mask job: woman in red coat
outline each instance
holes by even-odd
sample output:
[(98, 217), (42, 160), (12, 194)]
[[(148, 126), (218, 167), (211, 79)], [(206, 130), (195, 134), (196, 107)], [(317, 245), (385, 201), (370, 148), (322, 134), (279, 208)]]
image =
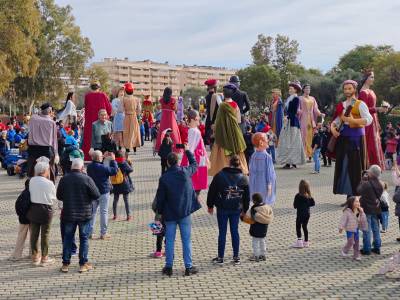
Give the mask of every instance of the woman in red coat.
[(365, 127), (365, 132), (369, 165), (373, 165), (375, 164), (380, 166), (383, 171), (384, 169), (384, 156), (383, 151), (381, 145), (380, 132), (381, 130), (378, 118), (377, 112), (382, 112), (386, 110), (380, 107), (376, 107), (376, 96), (374, 92), (370, 87), (374, 81), (374, 75), (373, 71), (369, 70), (364, 73), (364, 76), (361, 82), (359, 92), (359, 99), (363, 101), (368, 107), (369, 111), (373, 118), (371, 125)]

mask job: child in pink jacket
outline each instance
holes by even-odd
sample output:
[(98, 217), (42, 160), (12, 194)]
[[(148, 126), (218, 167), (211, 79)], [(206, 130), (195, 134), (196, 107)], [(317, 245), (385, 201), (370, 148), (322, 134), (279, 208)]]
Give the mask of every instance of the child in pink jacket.
[(341, 254), (343, 257), (347, 257), (349, 251), (353, 246), (353, 259), (357, 260), (361, 260), (359, 246), (359, 230), (365, 231), (368, 227), (366, 216), (363, 210), (360, 205), (359, 197), (352, 196), (347, 199), (346, 205), (340, 222), (339, 229), (339, 234), (346, 230), (347, 242), (342, 249)]

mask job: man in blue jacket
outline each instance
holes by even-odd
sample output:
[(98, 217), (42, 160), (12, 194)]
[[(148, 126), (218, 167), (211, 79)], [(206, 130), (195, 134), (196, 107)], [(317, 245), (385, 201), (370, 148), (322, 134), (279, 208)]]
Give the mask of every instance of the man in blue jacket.
[(181, 236), (185, 269), (185, 276), (189, 276), (197, 273), (199, 271), (192, 264), (191, 229), (191, 214), (201, 208), (192, 185), (192, 176), (197, 170), (197, 163), (192, 153), (186, 149), (185, 153), (188, 157), (189, 167), (182, 167), (178, 166), (178, 157), (176, 153), (170, 153), (167, 158), (168, 169), (159, 180), (159, 184), (156, 196), (156, 208), (158, 213), (161, 214), (166, 226), (165, 236), (166, 240), (166, 264), (162, 271), (163, 274), (170, 276), (172, 275), (172, 271), (174, 256), (174, 245), (177, 225), (179, 227)]
[(95, 225), (96, 218), (97, 208), (100, 207), (100, 239), (105, 240), (110, 239), (110, 235), (107, 234), (108, 218), (108, 207), (110, 195), (111, 185), (109, 177), (117, 174), (118, 170), (118, 166), (116, 162), (114, 153), (110, 153), (106, 152), (105, 155), (111, 159), (109, 166), (107, 166), (102, 163), (103, 159), (103, 155), (101, 151), (96, 150), (91, 153), (92, 155), (92, 162), (87, 167), (87, 174), (92, 178), (96, 185), (101, 195), (97, 200), (93, 201), (92, 219), (91, 220), (89, 234), (90, 238), (93, 238), (93, 229)]

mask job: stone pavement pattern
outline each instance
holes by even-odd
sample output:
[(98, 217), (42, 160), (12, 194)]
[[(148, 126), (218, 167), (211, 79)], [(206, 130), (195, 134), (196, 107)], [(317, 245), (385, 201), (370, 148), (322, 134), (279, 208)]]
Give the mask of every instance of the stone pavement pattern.
[[(109, 233), (113, 236), (110, 241), (95, 240), (90, 242), (90, 261), (94, 263), (95, 269), (85, 274), (78, 274), (78, 258), (73, 258), (69, 274), (61, 274), (59, 270), (61, 263), (61, 245), (58, 214), (52, 221), (50, 255), (57, 258), (57, 264), (47, 267), (32, 267), (28, 258), (18, 262), (7, 261), (15, 242), (18, 223), (14, 208), (15, 200), (24, 183), (16, 177), (8, 177), (2, 170), (0, 179), (0, 299), (104, 299), (111, 298), (134, 299), (278, 299), (372, 299), (400, 299), (400, 281), (377, 275), (377, 270), (390, 255), (400, 247), (395, 241), (399, 231), (392, 205), (389, 232), (383, 235), (382, 255), (366, 257), (360, 263), (340, 257), (340, 248), (344, 242), (344, 237), (338, 233), (337, 227), (341, 213), (340, 205), (345, 198), (331, 194), (333, 168), (322, 168), (321, 175), (310, 175), (312, 163), (295, 170), (278, 170), (278, 199), (274, 210), (276, 218), (269, 229), (267, 240), (267, 262), (253, 263), (248, 261), (251, 251), (251, 241), (246, 224), (240, 224), (242, 265), (234, 266), (228, 263), (223, 266), (213, 266), (210, 262), (217, 252), (217, 229), (216, 218), (207, 214), (205, 206), (193, 216), (193, 258), (200, 271), (197, 276), (183, 277), (183, 266), (179, 234), (177, 234), (177, 250), (175, 256), (174, 274), (171, 278), (161, 277), (163, 260), (148, 258), (155, 245), (155, 239), (146, 225), (154, 218), (151, 208), (160, 171), (159, 159), (152, 156), (149, 143), (134, 158), (134, 180), (136, 188), (130, 199), (133, 209), (134, 222), (118, 221), (109, 223)], [(313, 195), (317, 204), (312, 213), (309, 225), (311, 248), (298, 250), (289, 248), (295, 239), (295, 210), (291, 208), (300, 178), (308, 178), (311, 183)], [(230, 238), (228, 233), (226, 259), (231, 257)], [(124, 216), (123, 202), (120, 198), (118, 210)], [(204, 204), (207, 195), (203, 191), (202, 196)], [(26, 244), (24, 255), (28, 255), (28, 244)], [(384, 177), (389, 180), (389, 172)], [(394, 188), (390, 182), (390, 192)]]

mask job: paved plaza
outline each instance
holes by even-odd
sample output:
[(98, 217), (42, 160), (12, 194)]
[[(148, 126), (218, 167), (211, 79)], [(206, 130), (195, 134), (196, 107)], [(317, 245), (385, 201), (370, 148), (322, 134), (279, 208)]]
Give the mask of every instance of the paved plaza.
[[(149, 143), (134, 156), (134, 181), (136, 188), (130, 199), (133, 209), (134, 222), (118, 221), (109, 221), (109, 229), (112, 239), (108, 241), (94, 240), (90, 242), (90, 259), (96, 269), (84, 274), (78, 274), (78, 259), (74, 256), (69, 274), (61, 274), (59, 270), (61, 263), (61, 242), (59, 226), (59, 212), (52, 221), (50, 255), (56, 258), (57, 264), (47, 267), (33, 267), (28, 258), (18, 262), (7, 261), (15, 242), (18, 224), (14, 204), (24, 182), (16, 177), (9, 177), (2, 170), (0, 179), (0, 299), (107, 299), (111, 298), (132, 299), (346, 299), (400, 299), (400, 280), (387, 278), (376, 274), (379, 268), (400, 246), (395, 240), (399, 232), (397, 220), (394, 216), (392, 205), (389, 232), (383, 235), (382, 256), (372, 255), (358, 262), (340, 257), (340, 249), (344, 242), (344, 236), (339, 234), (337, 229), (342, 210), (339, 206), (345, 198), (332, 195), (333, 168), (322, 168), (321, 175), (311, 175), (312, 163), (295, 170), (277, 170), (278, 180), (277, 202), (274, 208), (275, 218), (269, 229), (267, 239), (267, 261), (256, 263), (248, 261), (251, 251), (251, 239), (248, 233), (248, 225), (240, 223), (242, 264), (236, 267), (228, 263), (223, 266), (213, 266), (210, 262), (217, 252), (217, 231), (216, 217), (208, 215), (205, 204), (206, 192), (202, 194), (203, 208), (193, 215), (193, 258), (200, 271), (197, 276), (183, 277), (183, 265), (179, 234), (177, 236), (177, 251), (175, 255), (174, 275), (170, 278), (161, 276), (164, 261), (150, 258), (149, 254), (154, 250), (155, 240), (147, 226), (154, 216), (151, 210), (151, 203), (154, 197), (160, 171), (159, 159), (153, 157)], [(295, 240), (295, 211), (292, 206), (298, 183), (304, 177), (310, 181), (316, 206), (312, 211), (309, 227), (311, 244), (309, 249), (293, 249), (289, 247)], [(226, 259), (232, 255), (228, 233)], [(388, 172), (383, 177), (389, 181), (392, 195), (393, 187)], [(118, 210), (124, 216), (123, 202), (121, 198)], [(23, 254), (28, 256), (28, 243)]]

